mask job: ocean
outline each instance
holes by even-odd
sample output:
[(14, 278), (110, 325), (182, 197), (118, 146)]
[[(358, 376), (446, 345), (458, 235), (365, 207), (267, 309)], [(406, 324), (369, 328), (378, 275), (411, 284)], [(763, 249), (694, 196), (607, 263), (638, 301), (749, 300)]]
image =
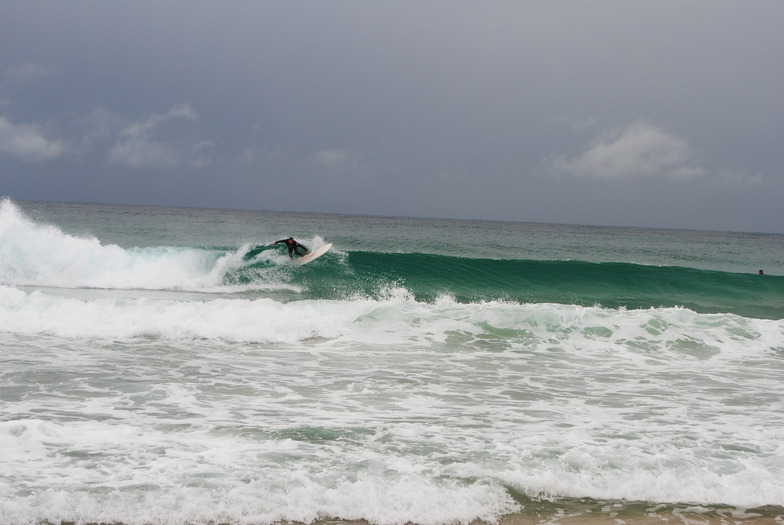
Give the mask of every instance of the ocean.
[[(0, 524), (181, 524), (366, 523), (382, 525), (508, 524), (783, 524), (784, 516), (784, 235), (318, 214), (17, 201), (0, 200)], [(334, 249), (306, 266), (292, 265), (284, 248), (266, 245), (289, 235), (312, 249), (331, 242)]]

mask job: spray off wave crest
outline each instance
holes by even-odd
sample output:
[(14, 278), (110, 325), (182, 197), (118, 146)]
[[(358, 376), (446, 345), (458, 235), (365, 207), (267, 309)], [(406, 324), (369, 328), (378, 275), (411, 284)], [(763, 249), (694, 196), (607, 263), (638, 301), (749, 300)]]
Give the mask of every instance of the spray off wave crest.
[[(124, 248), (114, 244), (104, 245), (96, 237), (71, 235), (52, 225), (38, 223), (28, 218), (7, 198), (0, 203), (0, 282), (7, 285), (64, 288), (140, 289), (151, 290), (175, 290), (217, 292), (243, 291), (250, 289), (275, 289), (286, 286), (279, 280), (248, 279), (241, 285), (226, 284), (226, 276), (245, 266), (242, 255), (248, 251), (249, 244), (233, 249), (164, 246), (160, 247)], [(283, 259), (269, 257), (268, 264), (273, 265)]]

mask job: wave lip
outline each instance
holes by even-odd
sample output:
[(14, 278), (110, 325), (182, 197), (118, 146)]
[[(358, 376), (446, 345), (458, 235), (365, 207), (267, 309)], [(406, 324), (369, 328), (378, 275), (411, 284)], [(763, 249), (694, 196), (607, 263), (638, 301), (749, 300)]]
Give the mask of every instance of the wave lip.
[(274, 288), (276, 283), (260, 282), (251, 285), (228, 287), (225, 282), (227, 273), (242, 266), (242, 249), (227, 250), (219, 248), (177, 247), (170, 246), (125, 248), (114, 244), (104, 245), (96, 237), (71, 235), (52, 225), (37, 223), (24, 216), (7, 198), (0, 205), (0, 283), (16, 286), (31, 286), (75, 289), (80, 288), (159, 290), (222, 291)]

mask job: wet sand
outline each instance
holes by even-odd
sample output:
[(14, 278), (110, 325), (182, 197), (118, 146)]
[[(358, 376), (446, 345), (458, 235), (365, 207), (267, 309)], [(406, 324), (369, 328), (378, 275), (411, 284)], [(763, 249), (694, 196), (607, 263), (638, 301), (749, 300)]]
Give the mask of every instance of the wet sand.
[[(429, 523), (421, 525), (663, 525), (784, 525), (784, 507), (773, 506), (742, 510), (729, 508), (709, 508), (698, 506), (644, 505), (612, 505), (598, 509), (589, 508), (565, 510), (551, 507), (547, 504), (548, 509), (536, 508), (529, 508), (522, 513), (506, 516), (496, 522), (476, 521), (466, 524), (457, 522), (440, 524)], [(257, 525), (375, 525), (367, 520), (351, 520), (329, 519), (306, 524), (295, 522), (284, 522), (273, 524), (261, 523)], [(40, 525), (77, 525), (76, 522), (64, 521), (55, 523), (43, 523)], [(81, 523), (78, 525), (123, 525), (123, 523)], [(232, 524), (213, 523), (209, 525), (230, 525)], [(418, 525), (412, 524), (395, 524), (396, 525)], [(381, 525), (393, 525), (389, 522)]]

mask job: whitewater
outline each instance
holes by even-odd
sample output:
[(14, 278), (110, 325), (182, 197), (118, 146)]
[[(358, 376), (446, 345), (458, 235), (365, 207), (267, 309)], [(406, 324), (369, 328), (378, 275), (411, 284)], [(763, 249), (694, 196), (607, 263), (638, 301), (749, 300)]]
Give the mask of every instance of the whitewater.
[[(784, 235), (685, 231), (86, 204), (20, 202), (0, 201), (0, 523), (241, 524), (367, 522), (381, 525), (474, 523), (781, 523), (784, 519), (784, 271)], [(333, 241), (334, 249), (308, 266), (291, 265), (285, 250), (266, 245), (291, 235), (311, 249)]]

